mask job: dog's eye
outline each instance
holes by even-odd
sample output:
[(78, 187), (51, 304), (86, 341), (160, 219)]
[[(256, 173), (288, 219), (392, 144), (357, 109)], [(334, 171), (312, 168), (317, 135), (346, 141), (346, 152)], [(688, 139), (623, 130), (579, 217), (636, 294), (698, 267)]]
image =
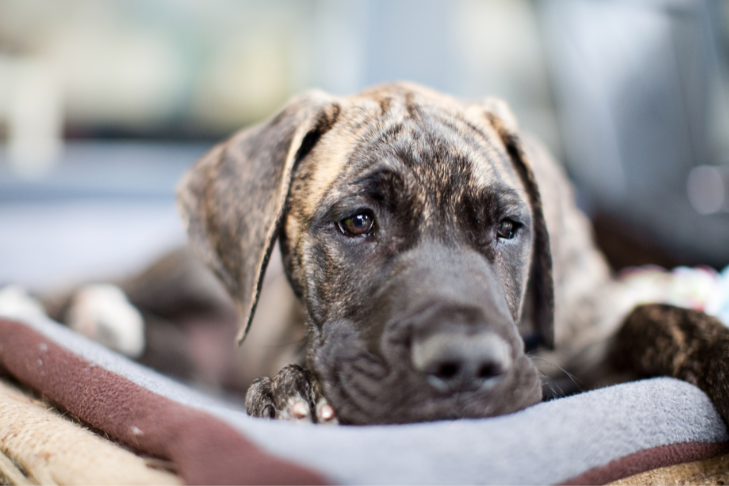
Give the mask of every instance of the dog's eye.
[(517, 224), (512, 221), (508, 219), (505, 219), (500, 222), (497, 229), (497, 233), (499, 238), (506, 239), (511, 239), (515, 236), (517, 229)]
[(374, 218), (371, 212), (367, 211), (363, 211), (354, 215), (339, 221), (338, 226), (343, 233), (349, 236), (359, 236), (368, 234), (371, 230), (374, 224)]

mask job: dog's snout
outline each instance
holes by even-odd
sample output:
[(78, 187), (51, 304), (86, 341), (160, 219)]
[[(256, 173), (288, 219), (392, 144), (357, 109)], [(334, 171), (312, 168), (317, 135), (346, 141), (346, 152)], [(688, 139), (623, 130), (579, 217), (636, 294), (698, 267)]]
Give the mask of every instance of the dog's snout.
[(430, 384), (437, 389), (443, 391), (472, 390), (491, 387), (508, 372), (512, 362), (509, 343), (493, 332), (483, 332), (472, 334), (457, 332), (439, 332), (413, 341), (411, 352), (413, 367), (423, 373)]

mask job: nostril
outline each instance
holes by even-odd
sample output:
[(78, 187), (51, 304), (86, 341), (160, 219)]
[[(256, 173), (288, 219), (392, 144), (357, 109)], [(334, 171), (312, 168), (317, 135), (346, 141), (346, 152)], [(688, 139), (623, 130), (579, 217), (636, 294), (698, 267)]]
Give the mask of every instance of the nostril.
[(480, 366), (477, 372), (477, 378), (484, 380), (496, 377), (504, 373), (503, 367), (496, 363), (485, 363)]
[(459, 363), (452, 361), (437, 364), (434, 370), (430, 374), (440, 379), (444, 380), (448, 380), (454, 378), (458, 373), (460, 369)]

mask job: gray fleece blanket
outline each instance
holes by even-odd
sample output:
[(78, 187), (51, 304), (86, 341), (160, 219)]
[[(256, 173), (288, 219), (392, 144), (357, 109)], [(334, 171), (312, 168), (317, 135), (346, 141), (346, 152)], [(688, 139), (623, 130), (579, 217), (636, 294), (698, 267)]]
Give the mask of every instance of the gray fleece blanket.
[[(327, 482), (357, 484), (512, 484), (603, 483), (654, 468), (713, 456), (727, 451), (728, 436), (724, 425), (706, 396), (694, 386), (674, 379), (660, 378), (610, 387), (540, 404), (514, 414), (488, 419), (448, 421), (397, 426), (341, 427), (290, 424), (251, 418), (238, 406), (205, 394), (146, 369), (46, 319), (34, 319), (22, 324), (91, 365), (126, 378), (140, 387), (182, 405), (216, 417), (267, 454), (315, 473)], [(5, 351), (16, 334), (0, 334), (0, 358)], [(16, 366), (6, 357), (6, 367)], [(41, 342), (42, 351), (47, 353), (47, 346)]]

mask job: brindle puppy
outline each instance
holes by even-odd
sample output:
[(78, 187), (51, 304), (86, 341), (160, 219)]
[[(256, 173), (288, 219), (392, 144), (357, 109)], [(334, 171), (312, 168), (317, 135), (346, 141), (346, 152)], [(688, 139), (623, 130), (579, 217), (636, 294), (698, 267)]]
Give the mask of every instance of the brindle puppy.
[[(314, 91), (293, 100), (271, 121), (243, 131), (218, 146), (196, 164), (180, 185), (179, 202), (193, 246), (236, 300), (244, 325), (240, 339), (247, 335), (274, 243), (279, 240), (285, 273), (304, 310), (307, 339), (303, 366), (287, 366), (272, 379), (258, 379), (247, 393), (247, 409), (253, 416), (356, 424), (397, 423), (465, 417), (485, 417), (517, 411), (542, 400), (540, 372), (525, 351), (525, 343), (542, 345), (544, 359), (569, 370), (579, 370), (587, 385), (599, 383), (611, 369), (608, 353), (611, 338), (629, 310), (601, 255), (593, 248), (588, 223), (572, 202), (570, 188), (559, 168), (537, 144), (519, 134), (513, 117), (503, 103), (494, 99), (469, 104), (415, 85), (391, 83), (349, 98), (338, 98)], [(640, 341), (643, 350), (652, 343)]]

